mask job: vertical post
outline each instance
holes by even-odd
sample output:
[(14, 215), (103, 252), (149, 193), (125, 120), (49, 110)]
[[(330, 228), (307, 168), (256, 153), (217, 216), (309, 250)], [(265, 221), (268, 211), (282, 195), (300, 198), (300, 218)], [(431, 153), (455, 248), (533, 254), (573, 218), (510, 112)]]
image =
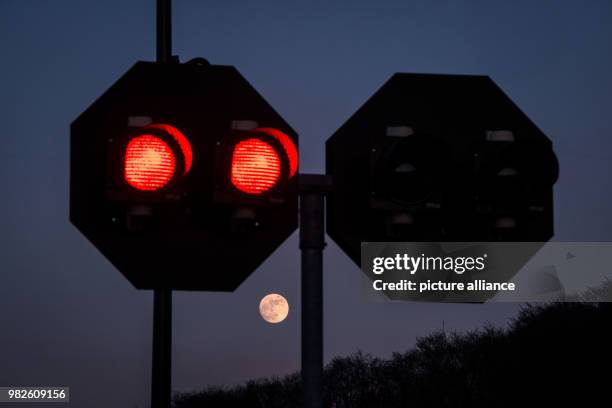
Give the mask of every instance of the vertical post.
[(152, 378), (151, 399), (151, 408), (170, 408), (171, 400), (171, 344), (172, 322), (172, 292), (168, 289), (154, 289), (153, 342)]
[(172, 48), (172, 38), (171, 15), (171, 0), (156, 0), (157, 4), (157, 10), (156, 17), (157, 15), (156, 32), (156, 58), (157, 62), (168, 62), (171, 60)]
[(322, 408), (323, 352), (323, 250), (325, 246), (324, 235), (324, 198), (330, 184), (327, 176), (303, 174), (299, 176), (300, 194), (300, 238), (301, 260), (301, 292), (302, 312), (301, 323), (302, 327), (301, 336), (302, 347), (301, 366), (301, 371), (303, 390), (303, 408)]
[[(170, 408), (171, 402), (171, 361), (172, 319), (172, 290), (163, 288), (154, 289), (153, 336), (151, 402), (151, 408)], [(156, 62), (169, 62), (171, 58), (171, 0), (156, 0), (157, 5), (156, 14), (157, 18), (156, 29)]]

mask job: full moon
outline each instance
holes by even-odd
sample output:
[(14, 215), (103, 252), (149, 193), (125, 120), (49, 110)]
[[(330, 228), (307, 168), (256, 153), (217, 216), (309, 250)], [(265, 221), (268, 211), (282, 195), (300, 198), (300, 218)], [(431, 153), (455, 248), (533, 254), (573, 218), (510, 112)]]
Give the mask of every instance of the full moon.
[(286, 299), (282, 295), (271, 293), (262, 298), (259, 305), (259, 310), (262, 318), (266, 321), (270, 323), (279, 323), (283, 321), (287, 316), (289, 312), (289, 305)]

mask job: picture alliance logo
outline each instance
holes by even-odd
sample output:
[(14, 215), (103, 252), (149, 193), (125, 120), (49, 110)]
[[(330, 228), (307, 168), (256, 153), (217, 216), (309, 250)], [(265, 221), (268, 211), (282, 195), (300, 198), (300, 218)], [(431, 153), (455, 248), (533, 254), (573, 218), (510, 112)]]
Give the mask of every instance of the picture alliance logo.
[(487, 253), (477, 257), (467, 256), (459, 256), (455, 257), (451, 256), (426, 256), (422, 254), (419, 256), (411, 256), (407, 254), (397, 254), (392, 257), (377, 257), (373, 258), (372, 272), (377, 275), (383, 274), (386, 271), (390, 271), (394, 270), (407, 272), (413, 275), (419, 271), (451, 271), (460, 275), (467, 272), (484, 270), (486, 266), (485, 262), (487, 258)]

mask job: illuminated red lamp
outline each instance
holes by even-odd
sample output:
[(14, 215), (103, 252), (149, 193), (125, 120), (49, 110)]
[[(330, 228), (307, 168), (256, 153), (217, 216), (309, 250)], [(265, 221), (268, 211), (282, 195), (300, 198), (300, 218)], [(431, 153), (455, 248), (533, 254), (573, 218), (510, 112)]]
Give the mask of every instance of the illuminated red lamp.
[(297, 171), (298, 165), (298, 154), (297, 149), (295, 145), (289, 136), (282, 132), (276, 129), (272, 128), (259, 128), (254, 130), (254, 132), (260, 132), (266, 134), (275, 138), (282, 145), (288, 160), (289, 164), (289, 178), (293, 177)]
[(281, 159), (275, 148), (265, 141), (257, 138), (250, 138), (238, 142), (233, 151), (231, 166), (231, 182), (237, 189), (245, 193), (257, 195), (266, 192), (276, 185), (280, 177), (281, 171)]
[(165, 132), (173, 138), (178, 144), (183, 156), (184, 160), (184, 164), (183, 175), (187, 174), (192, 166), (193, 160), (193, 155), (191, 146), (184, 134), (174, 127), (166, 124), (153, 124), (146, 127), (145, 129), (159, 129)]
[[(182, 154), (183, 167), (181, 173), (186, 175), (192, 164), (192, 152), (190, 144), (183, 134), (171, 125), (155, 124), (143, 128), (143, 133), (131, 139), (126, 146), (124, 161), (124, 177), (127, 183), (134, 188), (141, 191), (156, 191), (166, 187), (175, 176), (178, 162), (176, 154)], [(174, 150), (172, 145), (176, 144), (179, 148)]]

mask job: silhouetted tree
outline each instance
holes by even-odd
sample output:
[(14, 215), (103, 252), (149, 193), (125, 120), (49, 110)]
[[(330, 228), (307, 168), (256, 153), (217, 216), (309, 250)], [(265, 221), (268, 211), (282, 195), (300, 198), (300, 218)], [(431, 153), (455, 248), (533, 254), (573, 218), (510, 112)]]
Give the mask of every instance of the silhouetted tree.
[[(324, 369), (324, 401), (326, 407), (342, 408), (451, 407), (477, 407), (558, 406), (608, 406), (608, 370), (612, 361), (612, 306), (606, 303), (554, 303), (543, 305), (526, 305), (506, 329), (490, 327), (465, 333), (434, 333), (418, 340), (414, 349), (404, 353), (395, 353), (387, 361), (359, 352), (347, 357), (335, 357)], [(257, 408), (300, 407), (301, 389), (299, 374), (293, 374), (282, 378), (264, 379), (229, 388), (210, 387), (200, 392), (176, 395), (174, 408), (242, 407)]]

